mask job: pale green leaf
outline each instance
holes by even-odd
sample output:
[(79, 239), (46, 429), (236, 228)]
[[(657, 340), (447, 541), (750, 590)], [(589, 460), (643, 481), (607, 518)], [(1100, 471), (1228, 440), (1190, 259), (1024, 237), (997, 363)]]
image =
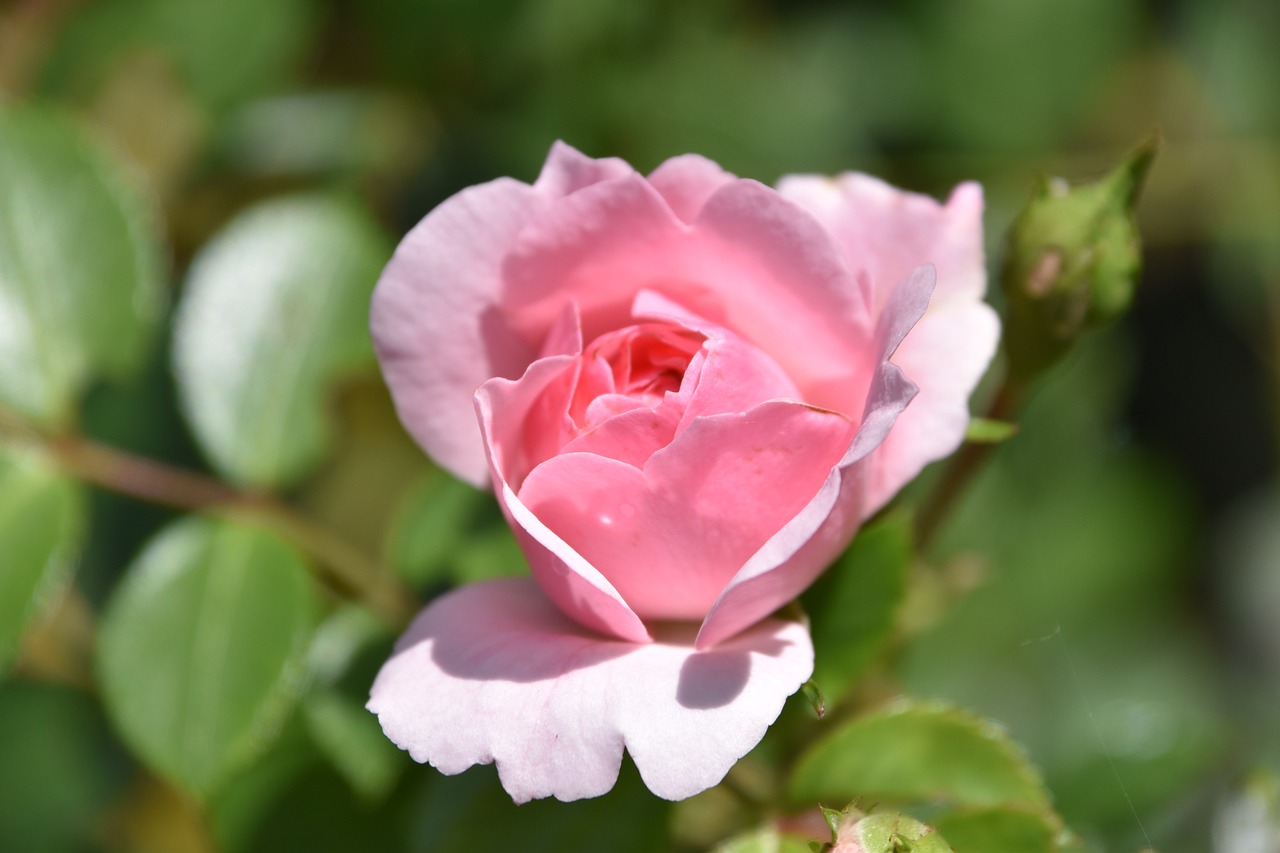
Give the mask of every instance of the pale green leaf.
[(849, 721), (804, 751), (790, 779), (789, 794), (797, 802), (844, 802), (856, 799), (872, 802), (933, 801), (975, 806), (1018, 805), (1034, 808), (1047, 807), (1048, 797), (1037, 771), (1000, 726), (969, 713), (938, 703), (901, 702)]
[(1057, 840), (1062, 830), (1056, 818), (1047, 812), (1023, 809), (994, 807), (988, 808), (956, 810), (935, 816), (932, 823), (944, 834), (957, 853), (991, 853), (995, 851), (1016, 851), (1020, 853), (1056, 853), (1060, 848)]
[(301, 559), (292, 547), (265, 529), (229, 520), (187, 518), (159, 533), (130, 567), (102, 619), (97, 666), (107, 709), (128, 744), (153, 768), (203, 797), (269, 742), (303, 686), (303, 664), (316, 615), (315, 592)]
[(795, 835), (782, 833), (771, 825), (730, 838), (715, 847), (711, 853), (811, 853), (809, 839)]
[(383, 235), (359, 206), (326, 196), (304, 196), (265, 202), (241, 214), (203, 248), (192, 265), (176, 324), (174, 360), (182, 402), (197, 437), (215, 467), (232, 481), (254, 488), (280, 487), (298, 480), (322, 458), (331, 437), (324, 409), (331, 382), (374, 363), (368, 331), (368, 305), (374, 284), (390, 252)]
[(0, 403), (46, 426), (65, 426), (73, 417), (74, 405), (87, 383), (96, 376), (121, 377), (138, 367), (162, 304), (161, 257), (153, 213), (116, 167), (70, 120), (51, 110), (27, 106), (0, 106), (0, 293)]
[(69, 567), (79, 547), (84, 521), (84, 503), (79, 487), (53, 470), (39, 456), (0, 449), (0, 553), (3, 563), (0, 569), (0, 673), (9, 665), (27, 624), (38, 610), (47, 592), (54, 588)]
[(357, 703), (333, 690), (323, 690), (308, 696), (302, 707), (304, 719), (310, 736), (326, 757), (357, 793), (367, 800), (378, 801), (388, 794), (409, 759), (383, 734), (376, 716)]

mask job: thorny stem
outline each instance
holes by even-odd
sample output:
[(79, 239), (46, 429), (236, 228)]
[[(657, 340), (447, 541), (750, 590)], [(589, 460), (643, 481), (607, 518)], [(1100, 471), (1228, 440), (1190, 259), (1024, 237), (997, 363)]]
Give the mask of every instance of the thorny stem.
[(225, 482), (78, 437), (46, 438), (46, 446), (63, 469), (83, 481), (145, 501), (189, 511), (220, 511), (248, 516), (268, 525), (315, 558), (320, 567), (319, 578), (346, 596), (361, 601), (384, 622), (397, 629), (405, 627), (415, 610), (413, 593), (347, 542), (273, 498), (236, 489)]
[[(932, 490), (917, 517), (916, 538), (918, 549), (922, 552), (927, 549), (953, 509), (956, 502), (996, 445), (991, 443), (970, 441), (965, 443), (946, 469), (937, 487)], [(1006, 420), (1020, 409), (1024, 393), (1023, 385), (1006, 375), (988, 409), (986, 417), (993, 420)]]

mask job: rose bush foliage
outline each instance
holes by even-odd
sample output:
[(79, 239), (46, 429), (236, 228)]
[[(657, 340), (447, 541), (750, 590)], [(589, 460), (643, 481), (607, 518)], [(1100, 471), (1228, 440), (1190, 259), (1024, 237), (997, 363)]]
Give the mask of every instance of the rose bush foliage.
[(645, 178), (619, 159), (592, 159), (557, 143), (533, 185), (505, 178), (464, 190), (437, 207), (404, 239), (377, 286), (371, 313), (375, 347), (403, 423), (438, 464), (478, 486), (491, 486), (527, 558), (533, 576), (466, 586), (432, 602), (405, 633), (372, 688), (369, 704), (393, 742), (447, 774), (492, 761), (513, 799), (591, 797), (611, 789), (626, 748), (652, 792), (676, 800), (713, 786), (761, 737), (812, 670), (813, 651), (805, 624), (771, 615), (802, 592), (846, 546), (860, 525), (927, 464), (955, 450), (968, 422), (967, 399), (995, 349), (999, 322), (986, 305), (980, 187), (962, 184), (944, 205), (863, 175), (785, 177), (775, 189), (733, 176), (694, 154), (671, 159)]

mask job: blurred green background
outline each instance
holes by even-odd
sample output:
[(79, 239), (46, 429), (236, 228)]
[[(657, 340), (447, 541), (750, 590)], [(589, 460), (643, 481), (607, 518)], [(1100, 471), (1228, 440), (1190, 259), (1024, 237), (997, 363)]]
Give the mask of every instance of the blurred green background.
[[(690, 150), (767, 184), (788, 172), (866, 171), (934, 196), (969, 178), (986, 186), (989, 258), (1040, 174), (1093, 178), (1158, 126), (1164, 142), (1139, 209), (1147, 261), (1135, 307), (1120, 326), (1084, 341), (1032, 394), (1019, 436), (998, 448), (930, 551), (916, 557), (892, 636), (854, 701), (895, 693), (950, 701), (1004, 723), (1043, 772), (1058, 811), (1088, 849), (1274, 853), (1280, 846), (1274, 776), (1280, 768), (1280, 369), (1280, 6), (1271, 0), (909, 0), (894, 3), (569, 0), (83, 0), (9, 0), (0, 10), (0, 208), (12, 276), (25, 223), (48, 210), (88, 237), (32, 261), (51, 281), (40, 376), (54, 377), (25, 396), (20, 378), (35, 373), (11, 324), (0, 323), (0, 373), (13, 389), (0, 406), (0, 586), (39, 527), (60, 556), (25, 611), (0, 615), (0, 658), (15, 660), (0, 684), (0, 850), (631, 850), (702, 849), (742, 826), (742, 807), (716, 790), (674, 807), (651, 798), (627, 765), (617, 791), (595, 802), (510, 807), (487, 767), (448, 780), (394, 750), (359, 706), (391, 636), (363, 611), (336, 605), (373, 573), (427, 596), (462, 581), (522, 571), (522, 561), (489, 500), (435, 471), (397, 426), (364, 333), (368, 293), (395, 240), (458, 188), (506, 174), (532, 181), (553, 139), (647, 169)], [(307, 685), (261, 688), (250, 743), (216, 741), (185, 765), (166, 764), (164, 738), (117, 721), (155, 686), (111, 657), (92, 662), (95, 628), (110, 611), (99, 646), (125, 650), (140, 641), (121, 622), (181, 633), (184, 613), (160, 614), (125, 570), (157, 541), (215, 560), (220, 541), (234, 539), (271, 566), (274, 543), (210, 521), (168, 527), (180, 514), (96, 485), (119, 475), (92, 448), (106, 446), (201, 473), (228, 491), (207, 497), (273, 512), (333, 562), (320, 598), (285, 572), (258, 591), (293, 604), (274, 641), (282, 667)], [(260, 252), (290, 272), (292, 284), (271, 291), (274, 321), (234, 320), (242, 254)], [(68, 178), (64, 196), (31, 196), (31, 171), (14, 151), (37, 158), (54, 175), (103, 174), (114, 208)], [(135, 289), (99, 342), (75, 325), (114, 309), (94, 295), (121, 268)], [(908, 512), (931, 485), (928, 476), (901, 499)]]

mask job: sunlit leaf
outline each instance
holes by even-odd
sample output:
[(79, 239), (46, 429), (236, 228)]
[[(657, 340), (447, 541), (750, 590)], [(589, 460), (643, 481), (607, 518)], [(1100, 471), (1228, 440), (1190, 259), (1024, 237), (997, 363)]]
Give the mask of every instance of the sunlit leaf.
[(293, 548), (263, 529), (234, 521), (188, 518), (159, 533), (129, 569), (103, 617), (100, 637), (98, 667), (106, 706), (125, 739), (149, 765), (200, 795), (208, 794), (234, 769), (269, 742), (302, 686), (302, 665), (315, 617), (315, 595), (305, 567)]
[(324, 412), (325, 394), (333, 380), (374, 363), (367, 318), (370, 294), (390, 251), (382, 233), (358, 206), (325, 196), (304, 196), (266, 202), (241, 214), (203, 249), (191, 267), (177, 321), (174, 358), (182, 400), (196, 435), (216, 468), (235, 482), (256, 488), (279, 487), (300, 478), (323, 456), (330, 435)]
[(44, 593), (58, 582), (78, 547), (83, 525), (83, 499), (77, 486), (51, 469), (38, 457), (0, 449), (0, 561), (0, 668), (0, 673), (9, 665), (25, 627), (40, 605)]
[(1050, 815), (1032, 810), (1007, 808), (983, 808), (956, 810), (935, 816), (931, 821), (947, 839), (957, 853), (984, 853), (988, 851), (1017, 851), (1021, 853), (1055, 853), (1060, 849), (1057, 840), (1061, 830)]
[(376, 801), (385, 797), (409, 762), (407, 758), (383, 733), (375, 715), (366, 710), (363, 706), (332, 690), (323, 690), (310, 695), (302, 706), (303, 716), (309, 733), (321, 751), (357, 793), (367, 800)]
[(835, 704), (859, 678), (883, 647), (892, 627), (905, 590), (905, 576), (912, 552), (910, 527), (903, 516), (892, 516), (863, 530), (843, 558), (825, 574), (803, 599), (810, 617), (816, 654), (814, 680), (830, 703)]
[(711, 853), (811, 853), (809, 839), (790, 834), (786, 834), (773, 827), (765, 827), (733, 837), (716, 846)]
[(1003, 729), (989, 721), (940, 703), (915, 703), (903, 701), (848, 722), (804, 751), (790, 779), (789, 794), (797, 802), (843, 802), (856, 799), (872, 802), (935, 801), (965, 805), (1021, 805), (1033, 808), (1047, 807), (1048, 798), (1038, 773)]
[(0, 105), (0, 292), (0, 402), (47, 426), (64, 426), (73, 418), (74, 404), (89, 381), (99, 375), (122, 377), (138, 367), (162, 304), (161, 260), (153, 213), (112, 162), (67, 119), (48, 109)]

